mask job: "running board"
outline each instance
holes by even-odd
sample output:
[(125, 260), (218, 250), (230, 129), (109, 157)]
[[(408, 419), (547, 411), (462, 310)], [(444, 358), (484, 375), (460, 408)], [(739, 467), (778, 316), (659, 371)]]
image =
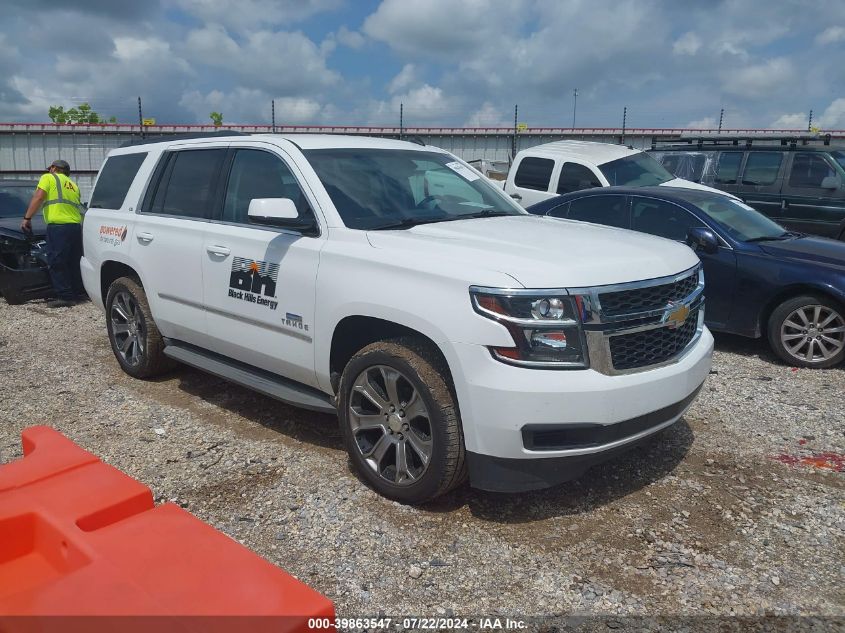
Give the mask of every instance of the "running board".
[(294, 406), (319, 412), (336, 415), (336, 409), (330, 396), (313, 388), (286, 379), (271, 373), (193, 346), (167, 339), (163, 354), (177, 361), (209, 373)]

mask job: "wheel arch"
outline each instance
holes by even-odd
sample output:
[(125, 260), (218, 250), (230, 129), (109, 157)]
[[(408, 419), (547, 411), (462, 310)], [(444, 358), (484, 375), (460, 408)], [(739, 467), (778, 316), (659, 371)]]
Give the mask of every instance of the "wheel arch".
[(105, 260), (100, 267), (100, 289), (103, 305), (105, 305), (109, 287), (117, 279), (121, 277), (129, 277), (134, 279), (143, 287), (143, 282), (137, 271), (131, 266), (123, 262), (115, 260)]
[(810, 295), (823, 297), (834, 302), (845, 310), (845, 297), (835, 291), (830, 286), (804, 283), (805, 284), (793, 284), (781, 288), (766, 301), (758, 316), (758, 331), (764, 335), (767, 331), (769, 319), (776, 308), (786, 300), (803, 295)]
[(357, 351), (376, 341), (407, 337), (417, 339), (439, 357), (447, 372), (446, 378), (450, 388), (454, 389), (451, 367), (446, 354), (433, 338), (415, 328), (393, 321), (377, 317), (361, 315), (350, 315), (341, 319), (336, 325), (333, 331), (329, 355), (329, 374), (333, 391), (336, 395), (342, 370)]

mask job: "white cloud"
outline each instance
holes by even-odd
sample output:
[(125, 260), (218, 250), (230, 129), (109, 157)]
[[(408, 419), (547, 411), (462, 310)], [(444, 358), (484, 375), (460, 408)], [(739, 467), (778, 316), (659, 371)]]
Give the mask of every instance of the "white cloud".
[(477, 53), (504, 44), (507, 32), (514, 32), (529, 13), (529, 3), (525, 0), (417, 0), (383, 0), (375, 12), (364, 21), (363, 31), (372, 38), (387, 44), (404, 55), (445, 59), (450, 59), (453, 64), (459, 62), (462, 54), (476, 49)]
[(337, 8), (342, 0), (170, 0), (173, 4), (190, 15), (206, 23), (222, 24), (228, 28), (240, 31), (258, 28), (297, 23), (315, 14)]
[(676, 40), (673, 45), (673, 52), (677, 55), (694, 55), (698, 52), (702, 45), (702, 42), (698, 35), (691, 31), (689, 31)]
[(785, 88), (794, 89), (797, 73), (791, 60), (784, 57), (779, 57), (755, 64), (751, 64), (743, 67), (725, 69), (722, 73), (722, 89), (727, 93), (741, 97), (763, 99), (777, 99)]
[(831, 26), (826, 29), (817, 35), (815, 39), (815, 43), (822, 45), (832, 44), (845, 41), (845, 27), (841, 26)]
[(326, 51), (321, 49), (311, 40), (300, 32), (268, 31), (256, 31), (251, 33), (239, 44), (221, 25), (209, 25), (189, 33), (186, 42), (186, 48), (195, 64), (202, 64), (227, 71), (231, 78), (247, 88), (258, 88), (276, 93), (281, 92), (293, 95), (311, 94), (320, 89), (335, 84), (340, 76), (326, 66)]
[(691, 129), (718, 129), (718, 120), (714, 117), (710, 117), (708, 116), (703, 118), (689, 122), (683, 127)]
[[(224, 125), (244, 123), (269, 123), (271, 119), (271, 103), (273, 96), (260, 90), (238, 88), (229, 92), (214, 90), (204, 94), (196, 90), (185, 92), (180, 99), (179, 104), (194, 114), (197, 120), (206, 123), (210, 122), (209, 113), (215, 111), (223, 114)], [(278, 97), (275, 101), (276, 125), (293, 125), (312, 122), (319, 118), (322, 108), (321, 104), (315, 100), (306, 98)]]
[(768, 126), (771, 129), (798, 130), (806, 130), (808, 125), (808, 113), (794, 113), (792, 114), (784, 114), (780, 116)]
[[(814, 114), (813, 126), (828, 130), (833, 129), (845, 129), (845, 97), (841, 97), (833, 100), (820, 114), (817, 110)], [(777, 117), (768, 127), (772, 129), (795, 129), (806, 130), (809, 122), (809, 112), (799, 113), (783, 114)]]
[(406, 89), (418, 81), (416, 74), (416, 67), (411, 63), (404, 65), (400, 72), (392, 79), (387, 88), (390, 93), (396, 93)]
[(490, 102), (485, 102), (480, 109), (473, 112), (463, 125), (467, 127), (511, 127), (513, 122)]
[(336, 34), (336, 38), (339, 43), (353, 49), (360, 49), (365, 43), (365, 39), (362, 34), (354, 30), (350, 30), (343, 24), (338, 30)]
[(456, 98), (448, 95), (443, 88), (424, 83), (403, 93), (394, 94), (389, 100), (375, 102), (367, 105), (368, 119), (368, 124), (375, 125), (394, 125), (399, 123), (400, 105), (403, 109), (405, 126), (413, 126), (423, 124), (430, 124), (449, 120), (464, 110), (463, 104)]
[(818, 119), (818, 125), (825, 129), (845, 129), (845, 97), (836, 99), (826, 108)]

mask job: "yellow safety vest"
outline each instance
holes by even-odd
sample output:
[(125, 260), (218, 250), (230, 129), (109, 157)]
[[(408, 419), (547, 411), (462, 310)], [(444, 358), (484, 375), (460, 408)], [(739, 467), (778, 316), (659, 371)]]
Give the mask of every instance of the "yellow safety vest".
[(82, 219), (81, 212), (83, 208), (80, 202), (80, 194), (78, 186), (66, 175), (58, 173), (47, 173), (42, 176), (39, 182), (39, 188), (46, 192), (46, 198), (42, 206), (44, 219), (47, 224), (64, 224), (81, 223)]

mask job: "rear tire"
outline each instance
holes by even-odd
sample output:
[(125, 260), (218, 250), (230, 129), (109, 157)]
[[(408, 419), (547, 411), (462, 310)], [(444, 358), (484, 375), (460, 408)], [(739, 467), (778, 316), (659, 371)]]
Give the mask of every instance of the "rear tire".
[(115, 356), (123, 371), (133, 377), (141, 379), (157, 376), (171, 369), (176, 364), (163, 353), (165, 344), (152, 316), (148, 302), (143, 288), (137, 280), (127, 277), (121, 277), (114, 281), (109, 287), (106, 299), (106, 320), (109, 339)]
[(828, 368), (839, 364), (845, 357), (845, 311), (842, 306), (827, 298), (807, 295), (791, 298), (780, 304), (771, 314), (768, 324), (768, 337), (771, 347), (781, 359), (793, 366), (808, 368)]
[(338, 414), (342, 436), (354, 468), (367, 483), (383, 496), (402, 503), (417, 504), (436, 498), (461, 484), (466, 477), (464, 440), (456, 401), (448, 382), (448, 369), (439, 355), (417, 339), (399, 338), (374, 343), (357, 352), (343, 370), (338, 390), (339, 398)]

